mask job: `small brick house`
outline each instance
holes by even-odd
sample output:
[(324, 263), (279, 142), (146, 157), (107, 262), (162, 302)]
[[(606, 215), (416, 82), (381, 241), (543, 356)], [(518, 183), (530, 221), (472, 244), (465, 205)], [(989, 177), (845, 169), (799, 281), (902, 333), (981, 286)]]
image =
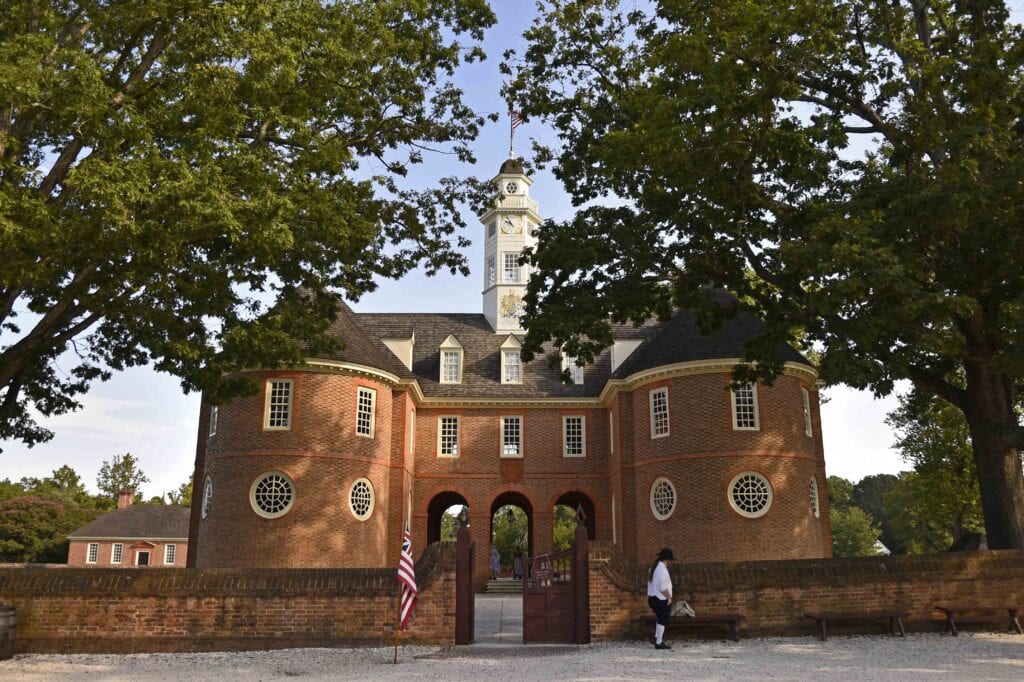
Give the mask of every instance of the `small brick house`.
[(157, 567), (185, 567), (188, 547), (189, 507), (177, 505), (133, 505), (134, 495), (131, 491), (121, 491), (117, 508), (97, 518), (69, 535), (68, 565), (77, 567), (130, 568)]
[(468, 505), (476, 551), (476, 583), (484, 582), (497, 510), (509, 504), (526, 512), (530, 555), (552, 551), (555, 506), (584, 509), (590, 539), (615, 543), (630, 562), (649, 563), (661, 546), (674, 547), (678, 558), (690, 562), (817, 558), (832, 555), (816, 368), (790, 346), (777, 349), (784, 370), (772, 384), (752, 384), (732, 390), (730, 373), (762, 322), (743, 312), (706, 336), (692, 314), (679, 310), (668, 320), (612, 327), (613, 344), (585, 368), (553, 347), (531, 363), (522, 363), (519, 315), (530, 267), (518, 264), (522, 249), (535, 245), (541, 219), (520, 161), (508, 160), (494, 179), (499, 197), (483, 217), (483, 313), (356, 313), (342, 302), (332, 331), (346, 343), (337, 354), (307, 357), (303, 367), (250, 372), (262, 388), (258, 395), (201, 408), (194, 478), (197, 486), (190, 522), (190, 567), (380, 567), (397, 565), (403, 526), (409, 523), (416, 546), (439, 540), (442, 514), (453, 505)]

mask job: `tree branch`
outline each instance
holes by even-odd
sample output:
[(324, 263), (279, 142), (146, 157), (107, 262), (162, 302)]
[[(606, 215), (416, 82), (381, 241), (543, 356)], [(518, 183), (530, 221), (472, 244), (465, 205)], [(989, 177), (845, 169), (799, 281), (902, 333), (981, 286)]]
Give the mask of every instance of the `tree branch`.
[(955, 386), (929, 371), (910, 365), (907, 369), (907, 375), (914, 385), (924, 391), (943, 399), (962, 410), (966, 409), (967, 394), (965, 390)]

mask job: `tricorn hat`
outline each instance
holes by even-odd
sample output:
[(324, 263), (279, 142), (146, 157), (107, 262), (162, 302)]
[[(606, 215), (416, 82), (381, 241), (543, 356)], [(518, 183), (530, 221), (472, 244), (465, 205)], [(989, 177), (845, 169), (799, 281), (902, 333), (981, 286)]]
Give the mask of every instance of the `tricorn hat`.
[(662, 561), (669, 560), (673, 561), (675, 560), (673, 552), (670, 548), (663, 548), (659, 553), (657, 559), (658, 561)]

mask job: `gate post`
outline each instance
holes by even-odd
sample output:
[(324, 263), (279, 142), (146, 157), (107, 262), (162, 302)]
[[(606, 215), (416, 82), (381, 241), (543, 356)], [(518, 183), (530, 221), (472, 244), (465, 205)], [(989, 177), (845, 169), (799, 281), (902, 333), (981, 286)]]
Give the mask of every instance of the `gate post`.
[(456, 551), (456, 614), (455, 645), (466, 645), (474, 642), (474, 604), (473, 579), (474, 547), (470, 540), (469, 521), (468, 509), (464, 506), (458, 517), (460, 527), (457, 534)]
[(585, 522), (586, 518), (581, 505), (577, 508), (575, 536), (573, 547), (572, 575), (574, 594), (574, 644), (590, 644), (589, 579), (589, 559), (588, 534)]

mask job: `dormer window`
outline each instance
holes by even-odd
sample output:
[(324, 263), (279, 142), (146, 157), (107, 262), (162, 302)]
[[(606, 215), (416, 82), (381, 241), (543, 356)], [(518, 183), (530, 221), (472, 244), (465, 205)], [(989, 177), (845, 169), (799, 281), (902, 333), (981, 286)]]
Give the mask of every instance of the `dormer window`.
[(501, 346), (501, 384), (521, 384), (523, 378), (521, 354), (521, 344), (515, 337), (510, 335)]
[(562, 354), (562, 367), (563, 371), (567, 369), (569, 371), (570, 379), (570, 383), (576, 385), (582, 385), (584, 382), (583, 367), (577, 364), (575, 357)]
[(439, 382), (442, 384), (456, 384), (461, 383), (463, 352), (463, 347), (453, 335), (450, 335), (440, 346), (440, 373)]

